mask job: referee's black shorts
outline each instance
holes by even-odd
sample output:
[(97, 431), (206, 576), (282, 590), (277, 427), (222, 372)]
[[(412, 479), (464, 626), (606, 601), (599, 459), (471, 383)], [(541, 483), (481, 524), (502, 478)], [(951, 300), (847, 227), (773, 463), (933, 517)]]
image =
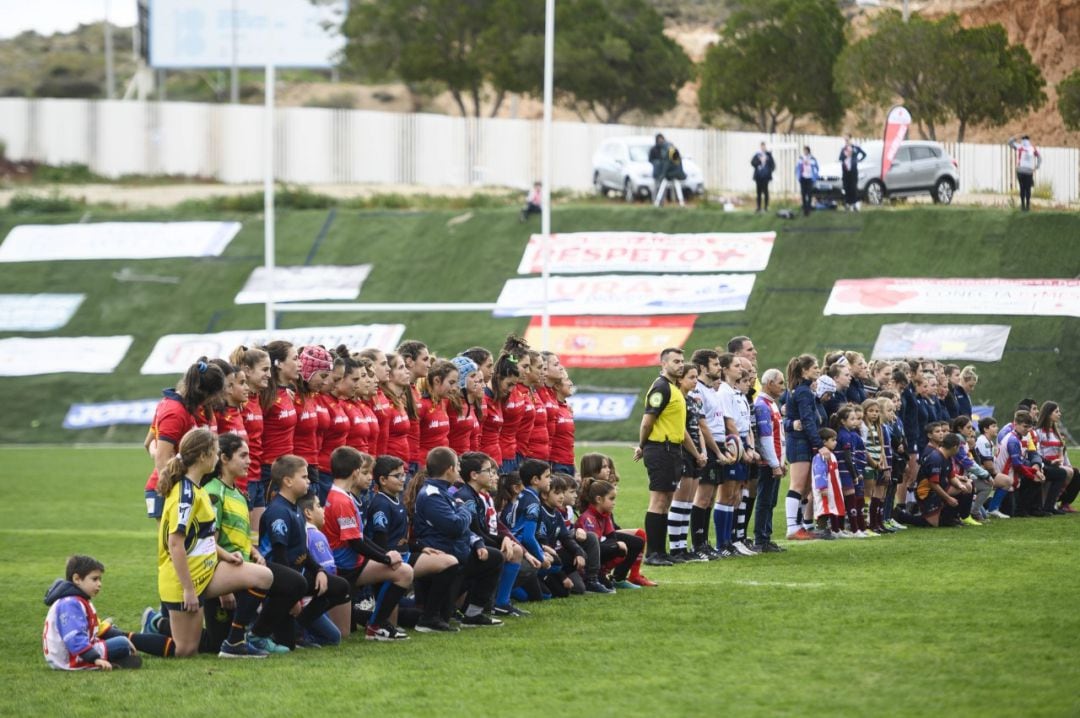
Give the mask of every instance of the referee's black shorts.
[(646, 441), (643, 447), (643, 461), (648, 475), (650, 491), (670, 493), (675, 491), (683, 473), (683, 458), (681, 445), (668, 442), (656, 442)]

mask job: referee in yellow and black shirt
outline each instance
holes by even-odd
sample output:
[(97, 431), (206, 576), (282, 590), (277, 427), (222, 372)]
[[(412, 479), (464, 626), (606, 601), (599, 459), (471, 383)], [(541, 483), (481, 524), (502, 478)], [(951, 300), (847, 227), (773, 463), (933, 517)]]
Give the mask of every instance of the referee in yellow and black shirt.
[(649, 506), (645, 517), (646, 547), (645, 564), (653, 566), (666, 566), (673, 565), (665, 550), (667, 531), (667, 515), (683, 469), (682, 445), (684, 437), (686, 418), (686, 402), (676, 383), (676, 377), (684, 362), (683, 350), (676, 348), (666, 348), (660, 355), (661, 374), (647, 391), (639, 436), (639, 445), (634, 454), (634, 461), (643, 460), (649, 479)]

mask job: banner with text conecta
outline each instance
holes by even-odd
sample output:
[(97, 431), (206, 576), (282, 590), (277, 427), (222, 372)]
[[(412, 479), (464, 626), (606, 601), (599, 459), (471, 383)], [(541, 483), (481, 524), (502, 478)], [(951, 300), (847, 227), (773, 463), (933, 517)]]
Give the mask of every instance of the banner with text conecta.
[[(559, 356), (562, 365), (572, 368), (623, 368), (656, 366), (659, 362), (659, 353), (666, 347), (682, 347), (693, 329), (696, 315), (668, 315), (655, 317), (621, 316), (585, 316), (553, 317), (550, 322), (548, 347)], [(525, 339), (531, 346), (541, 346), (541, 318), (533, 317), (525, 334)]]
[(834, 285), (824, 310), (825, 315), (901, 314), (1060, 316), (1080, 317), (1080, 279), (993, 279), (873, 278), (838, 280)]
[[(688, 272), (756, 272), (766, 269), (776, 236), (776, 232), (670, 234), (620, 231), (616, 232), (586, 232), (551, 234), (548, 249), (548, 267), (551, 274), (585, 274), (595, 272), (645, 272), (654, 274)], [(518, 268), (518, 274), (536, 274), (542, 272), (543, 258), (542, 235), (534, 234), (530, 238)]]

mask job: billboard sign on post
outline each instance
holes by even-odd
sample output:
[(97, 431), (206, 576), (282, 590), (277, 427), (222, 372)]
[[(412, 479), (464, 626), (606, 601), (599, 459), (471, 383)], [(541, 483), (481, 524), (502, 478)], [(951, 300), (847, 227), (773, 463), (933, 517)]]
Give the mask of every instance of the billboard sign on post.
[(344, 45), (344, 38), (336, 29), (345, 17), (345, 1), (315, 4), (306, 0), (150, 0), (149, 11), (150, 65), (155, 68), (174, 69), (240, 67), (261, 68), (271, 64), (279, 68), (331, 68)]

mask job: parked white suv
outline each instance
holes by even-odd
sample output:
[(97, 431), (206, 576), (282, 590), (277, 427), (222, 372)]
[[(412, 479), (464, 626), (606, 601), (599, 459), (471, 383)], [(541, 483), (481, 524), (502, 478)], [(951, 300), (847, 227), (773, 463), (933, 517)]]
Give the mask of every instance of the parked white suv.
[[(957, 163), (937, 141), (909, 140), (902, 143), (886, 177), (881, 178), (882, 141), (875, 141), (861, 145), (867, 156), (860, 162), (857, 185), (860, 196), (870, 204), (879, 205), (888, 197), (907, 196), (929, 192), (935, 203), (950, 204), (960, 185)], [(840, 161), (822, 163), (819, 180), (815, 185), (815, 195), (840, 199), (843, 195)]]
[[(655, 139), (651, 136), (632, 136), (611, 138), (602, 143), (593, 156), (593, 186), (602, 197), (610, 191), (617, 191), (628, 203), (638, 199), (647, 200), (651, 198), (655, 188), (652, 172), (653, 168), (648, 159), (650, 149), (655, 145)], [(685, 194), (703, 195), (705, 191), (703, 174), (700, 167), (679, 148), (682, 155), (683, 169), (687, 176), (682, 182)]]

